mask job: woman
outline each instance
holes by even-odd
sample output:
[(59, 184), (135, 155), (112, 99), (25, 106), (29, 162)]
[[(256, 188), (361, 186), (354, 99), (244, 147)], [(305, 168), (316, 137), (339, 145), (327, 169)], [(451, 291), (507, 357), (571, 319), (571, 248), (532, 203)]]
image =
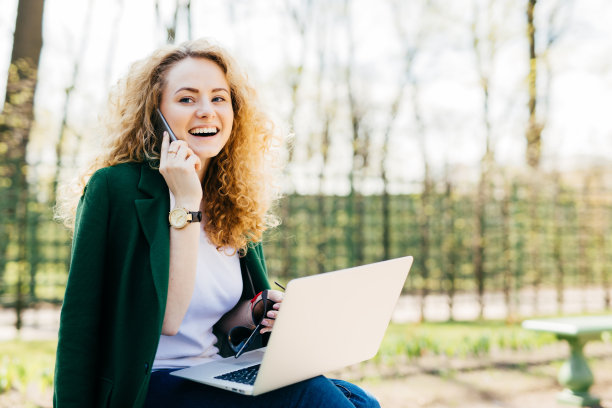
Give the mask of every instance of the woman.
[[(106, 120), (110, 142), (109, 148), (88, 170), (90, 176), (79, 200), (65, 201), (62, 216), (74, 229), (71, 266), (61, 316), (55, 375), (54, 407), (194, 407), (205, 406), (254, 407), (379, 406), (375, 399), (352, 384), (319, 377), (255, 397), (244, 396), (170, 376), (169, 372), (220, 357), (213, 329), (224, 333), (238, 325), (254, 326), (251, 320), (252, 307), (269, 287), (261, 243), (262, 232), (274, 221), (267, 214), (273, 194), (268, 166), (274, 137), (271, 124), (256, 104), (255, 93), (225, 50), (201, 40), (161, 49), (134, 65), (110, 95)], [(270, 290), (265, 293), (275, 306), (261, 320), (262, 334), (271, 331), (282, 300), (282, 292)], [(156, 111), (158, 107), (179, 140), (170, 142), (168, 133), (159, 131)]]

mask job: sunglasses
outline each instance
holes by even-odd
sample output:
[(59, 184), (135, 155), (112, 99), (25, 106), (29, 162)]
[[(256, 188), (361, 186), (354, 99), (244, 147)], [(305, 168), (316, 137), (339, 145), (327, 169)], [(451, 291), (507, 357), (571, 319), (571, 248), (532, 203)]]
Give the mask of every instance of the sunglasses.
[(230, 347), (235, 354), (235, 358), (240, 357), (247, 349), (257, 335), (263, 326), (262, 321), (266, 316), (268, 311), (273, 309), (274, 301), (267, 299), (268, 291), (264, 290), (261, 295), (261, 298), (253, 305), (252, 312), (252, 316), (253, 323), (256, 327), (252, 330), (243, 326), (236, 326), (231, 329), (228, 334), (228, 342)]

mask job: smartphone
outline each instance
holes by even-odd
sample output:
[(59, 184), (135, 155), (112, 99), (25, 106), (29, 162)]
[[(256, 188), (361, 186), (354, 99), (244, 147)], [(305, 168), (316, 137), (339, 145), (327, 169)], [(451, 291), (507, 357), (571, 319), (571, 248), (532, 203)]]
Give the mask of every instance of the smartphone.
[(158, 115), (159, 121), (163, 129), (162, 132), (162, 136), (164, 130), (168, 132), (171, 142), (173, 141), (177, 141), (178, 140), (159, 108), (156, 108), (157, 113)]

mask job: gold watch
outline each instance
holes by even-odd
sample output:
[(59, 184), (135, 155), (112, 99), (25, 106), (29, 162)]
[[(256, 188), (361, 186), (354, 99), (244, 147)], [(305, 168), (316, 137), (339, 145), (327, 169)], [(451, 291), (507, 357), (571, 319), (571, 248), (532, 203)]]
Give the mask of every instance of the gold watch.
[(168, 217), (170, 225), (171, 226), (178, 229), (184, 228), (188, 223), (200, 222), (202, 218), (202, 212), (200, 211), (195, 212), (189, 211), (183, 208), (176, 208), (169, 212), (169, 217)]

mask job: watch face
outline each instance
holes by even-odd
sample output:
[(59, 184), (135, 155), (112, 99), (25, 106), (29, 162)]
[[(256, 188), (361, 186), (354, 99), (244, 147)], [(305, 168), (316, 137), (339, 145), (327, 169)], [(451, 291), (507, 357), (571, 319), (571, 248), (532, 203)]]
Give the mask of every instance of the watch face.
[(184, 209), (180, 208), (179, 208), (172, 210), (169, 215), (169, 221), (171, 225), (177, 228), (183, 228), (187, 223), (187, 213)]

